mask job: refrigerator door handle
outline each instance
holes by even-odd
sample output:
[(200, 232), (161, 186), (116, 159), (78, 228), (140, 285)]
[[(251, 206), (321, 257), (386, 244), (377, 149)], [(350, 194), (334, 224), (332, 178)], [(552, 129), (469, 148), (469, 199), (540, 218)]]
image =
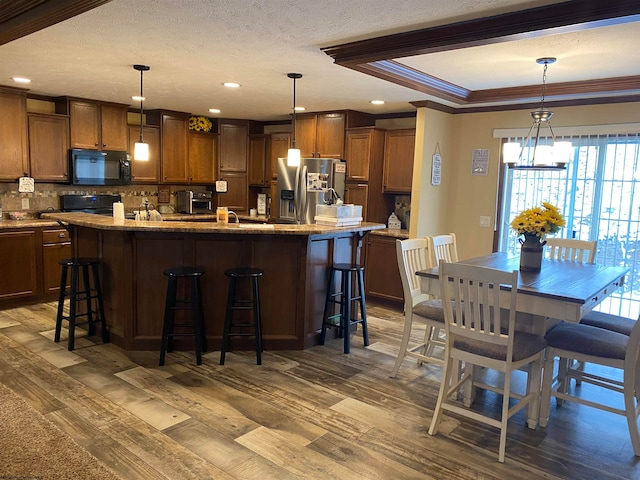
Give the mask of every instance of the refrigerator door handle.
[(302, 224), (304, 219), (306, 224), (307, 193), (307, 178), (308, 170), (307, 166), (303, 166), (301, 170), (299, 190), (300, 208), (298, 214), (298, 223)]
[(299, 224), (299, 219), (300, 197), (299, 192), (300, 176), (301, 172), (300, 171), (300, 166), (296, 167), (294, 190), (294, 222)]

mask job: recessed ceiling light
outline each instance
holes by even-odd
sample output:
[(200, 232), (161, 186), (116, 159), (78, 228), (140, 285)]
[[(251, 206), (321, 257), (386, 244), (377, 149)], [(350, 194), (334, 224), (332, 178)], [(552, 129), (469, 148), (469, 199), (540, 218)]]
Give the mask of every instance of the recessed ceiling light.
[(130, 98), (135, 101), (142, 101), (146, 100), (146, 98), (141, 96), (135, 95)]
[(381, 100), (373, 100), (369, 103), (376, 105), (381, 105), (385, 103), (385, 101)]
[(305, 111), (306, 109), (305, 107), (297, 106), (295, 108), (296, 111)]
[(233, 88), (239, 88), (240, 86), (240, 84), (233, 82), (226, 82), (222, 84), (226, 87)]
[(12, 80), (15, 82), (20, 83), (24, 83), (26, 84), (31, 82), (31, 80), (27, 78), (23, 77), (12, 77)]
[(210, 108), (209, 111), (211, 113), (217, 114), (221, 113), (221, 110), (216, 108)]

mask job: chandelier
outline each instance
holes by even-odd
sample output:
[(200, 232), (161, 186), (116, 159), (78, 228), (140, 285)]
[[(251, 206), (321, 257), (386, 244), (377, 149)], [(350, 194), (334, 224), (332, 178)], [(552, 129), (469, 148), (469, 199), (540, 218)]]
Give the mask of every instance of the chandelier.
[[(538, 64), (544, 65), (543, 72), (541, 102), (539, 108), (530, 112), (533, 123), (523, 143), (515, 142), (508, 142), (503, 145), (503, 162), (513, 169), (534, 169), (538, 170), (551, 169), (564, 169), (573, 156), (573, 147), (570, 141), (557, 141), (550, 122), (553, 112), (545, 109), (546, 77), (548, 65), (555, 63), (556, 57), (544, 57), (536, 60)], [(548, 128), (549, 133), (545, 134), (544, 127)], [(547, 143), (550, 136), (552, 143)], [(543, 140), (540, 139), (542, 129)]]

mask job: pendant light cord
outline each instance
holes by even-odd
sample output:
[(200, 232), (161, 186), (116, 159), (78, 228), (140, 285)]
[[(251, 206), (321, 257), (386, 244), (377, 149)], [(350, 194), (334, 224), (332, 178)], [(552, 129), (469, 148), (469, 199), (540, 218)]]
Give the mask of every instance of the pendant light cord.
[(293, 118), (292, 127), (293, 131), (292, 140), (292, 146), (295, 150), (296, 146), (296, 136), (295, 138), (296, 130), (296, 79), (297, 78), (293, 77)]
[(143, 139), (143, 104), (144, 100), (143, 93), (143, 71), (141, 68), (140, 73), (140, 125), (139, 142), (144, 144)]

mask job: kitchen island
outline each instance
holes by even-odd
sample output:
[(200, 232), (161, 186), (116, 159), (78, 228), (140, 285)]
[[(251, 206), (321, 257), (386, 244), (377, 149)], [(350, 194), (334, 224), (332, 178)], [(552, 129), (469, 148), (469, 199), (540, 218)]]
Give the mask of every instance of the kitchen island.
[[(159, 350), (167, 279), (162, 273), (165, 268), (181, 265), (196, 265), (204, 268), (206, 272), (202, 279), (203, 304), (206, 332), (209, 350), (220, 350), (228, 284), (224, 271), (229, 268), (247, 266), (263, 269), (265, 273), (260, 282), (260, 293), (264, 350), (304, 349), (317, 344), (322, 321), (327, 281), (327, 266), (335, 262), (351, 262), (356, 260), (363, 237), (368, 231), (385, 228), (383, 224), (363, 223), (357, 227), (333, 227), (317, 225), (292, 225), (247, 223), (218, 225), (214, 222), (193, 222), (185, 221), (157, 222), (126, 220), (116, 220), (110, 217), (80, 213), (50, 213), (45, 217), (64, 223), (70, 230), (75, 255), (99, 257), (102, 261), (102, 285), (107, 322), (112, 342), (127, 350)], [(193, 340), (176, 338), (175, 348), (193, 349)], [(234, 349), (254, 349), (248, 338), (246, 345), (234, 344)]]

